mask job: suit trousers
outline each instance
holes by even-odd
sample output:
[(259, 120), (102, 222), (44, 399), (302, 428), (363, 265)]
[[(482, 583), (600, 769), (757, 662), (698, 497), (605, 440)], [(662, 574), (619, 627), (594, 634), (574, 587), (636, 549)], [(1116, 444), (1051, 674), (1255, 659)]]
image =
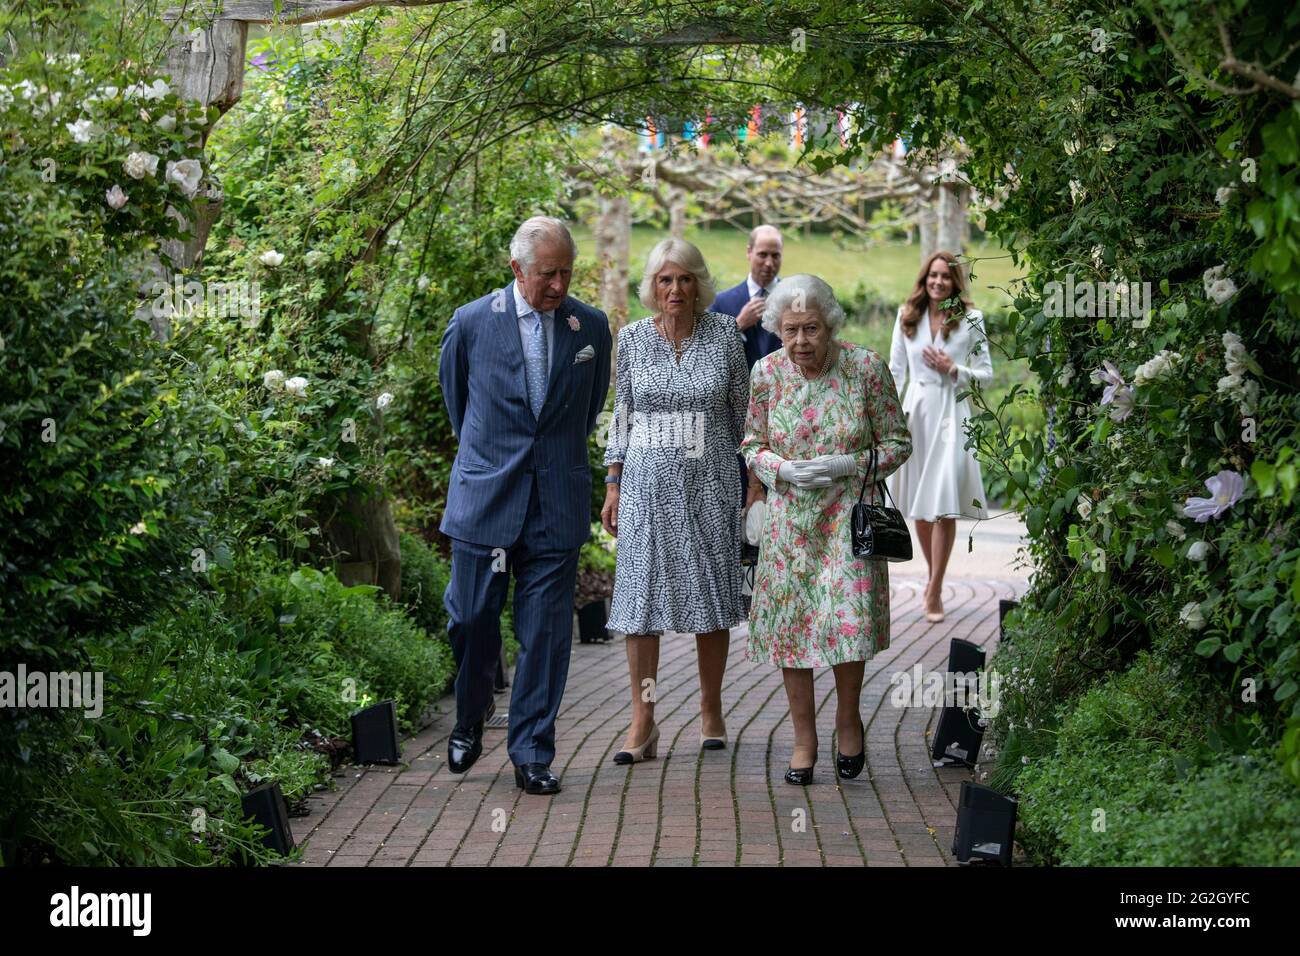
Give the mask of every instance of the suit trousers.
[(514, 574), (514, 629), (520, 648), (513, 678), (507, 741), (509, 757), (516, 766), (535, 762), (550, 765), (555, 755), (555, 723), (567, 678), (572, 643), (574, 600), (579, 549), (556, 550), (546, 541), (535, 480), (520, 538), (509, 547), (493, 548), (452, 539), (452, 576), (443, 598), (448, 615), (448, 631), (457, 667), (456, 686), (457, 726), (466, 730), (482, 719), (492, 700), (501, 645), (500, 616), (506, 600), (510, 575)]

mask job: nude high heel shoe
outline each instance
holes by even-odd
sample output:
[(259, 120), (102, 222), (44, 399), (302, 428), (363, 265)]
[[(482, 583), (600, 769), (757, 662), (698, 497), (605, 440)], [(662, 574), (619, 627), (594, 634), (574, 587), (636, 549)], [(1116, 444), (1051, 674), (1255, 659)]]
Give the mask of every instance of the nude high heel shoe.
[(614, 755), (613, 762), (618, 765), (632, 764), (650, 758), (655, 758), (657, 754), (657, 746), (660, 735), (660, 730), (656, 724), (647, 738), (642, 744), (629, 750), (621, 750)]
[(945, 614), (942, 605), (941, 595), (938, 600), (939, 610), (935, 611), (930, 611), (928, 600), (925, 615), (925, 619), (930, 622), (940, 622), (944, 620)]
[(700, 734), (700, 746), (701, 750), (720, 750), (726, 748), (728, 740), (725, 728), (722, 736), (706, 736), (701, 727)]

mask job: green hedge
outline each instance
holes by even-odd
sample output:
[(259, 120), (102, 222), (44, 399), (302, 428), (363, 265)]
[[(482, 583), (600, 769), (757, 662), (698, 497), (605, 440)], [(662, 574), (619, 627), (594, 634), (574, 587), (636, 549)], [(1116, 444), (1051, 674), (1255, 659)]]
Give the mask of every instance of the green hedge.
[(263, 781), (277, 780), (292, 806), (326, 783), (330, 762), (308, 745), (311, 736), (350, 736), (349, 713), (372, 700), (394, 698), (403, 729), (409, 730), (422, 711), (448, 687), (453, 662), (445, 640), (430, 635), (403, 610), (375, 597), (373, 587), (344, 587), (330, 573), (272, 564), (255, 572), (247, 595), (239, 598), (221, 590), (195, 593), (179, 613), (163, 612), (144, 624), (118, 632), (92, 646), (91, 667), (105, 672), (104, 713), (95, 720), (69, 718), (73, 733), (34, 754), (5, 791), (16, 799), (3, 820), (7, 859), (75, 865), (119, 864), (144, 865), (231, 863), (242, 853), (259, 862), (270, 861), (251, 828), (239, 822), (239, 795)]

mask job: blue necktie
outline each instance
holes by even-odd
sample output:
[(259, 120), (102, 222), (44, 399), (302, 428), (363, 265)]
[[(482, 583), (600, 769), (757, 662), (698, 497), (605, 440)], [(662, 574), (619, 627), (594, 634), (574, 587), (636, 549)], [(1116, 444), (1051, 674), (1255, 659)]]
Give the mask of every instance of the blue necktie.
[(543, 327), (540, 313), (535, 313), (535, 323), (526, 345), (525, 359), (527, 388), (530, 405), (535, 416), (539, 418), (545, 399), (547, 387), (548, 360), (546, 335)]

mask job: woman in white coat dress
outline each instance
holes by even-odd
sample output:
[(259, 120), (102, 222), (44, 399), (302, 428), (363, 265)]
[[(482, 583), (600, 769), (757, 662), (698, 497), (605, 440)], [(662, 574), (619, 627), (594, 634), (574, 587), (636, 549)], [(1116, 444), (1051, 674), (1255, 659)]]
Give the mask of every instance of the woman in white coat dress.
[[(957, 516), (981, 518), (988, 517), (980, 467), (973, 451), (966, 448), (965, 424), (971, 413), (969, 399), (956, 400), (957, 393), (969, 390), (972, 380), (987, 386), (994, 375), (981, 312), (972, 308), (962, 267), (953, 254), (940, 250), (931, 255), (919, 274), (914, 291), (900, 308), (892, 337), (889, 366), (902, 398), (902, 407), (913, 441), (913, 453), (886, 482), (894, 500), (905, 516), (917, 522), (917, 534), (930, 572), (925, 595), (926, 620), (943, 620), (942, 591), (943, 579), (955, 537)], [(944, 309), (944, 303), (956, 294), (963, 309)]]

